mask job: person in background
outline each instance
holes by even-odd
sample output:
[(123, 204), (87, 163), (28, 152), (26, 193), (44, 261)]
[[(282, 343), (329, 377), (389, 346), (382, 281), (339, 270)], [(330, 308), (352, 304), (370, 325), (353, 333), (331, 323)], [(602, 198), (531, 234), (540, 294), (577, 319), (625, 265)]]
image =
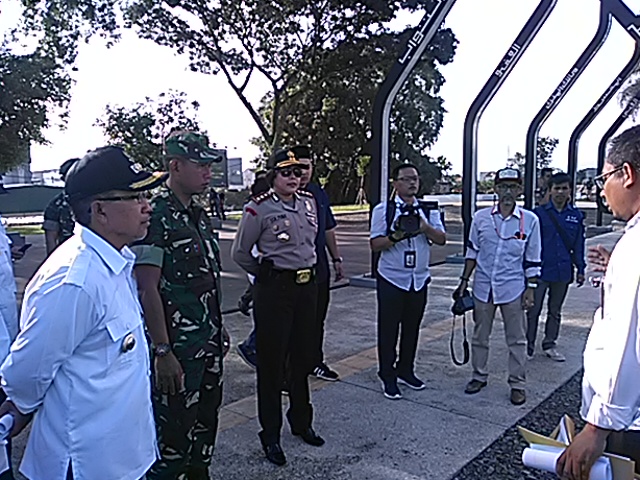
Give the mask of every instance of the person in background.
[[(51, 254), (53, 250), (73, 235), (74, 226), (75, 224), (71, 210), (65, 197), (63, 190), (50, 201), (45, 210), (44, 215), (43, 229), (45, 232), (45, 239), (47, 255)], [(79, 159), (73, 158), (66, 161), (60, 166), (59, 173), (63, 181), (64, 181), (69, 170)]]
[(640, 256), (638, 252), (640, 241), (640, 126), (635, 126), (628, 129), (612, 140), (602, 173), (594, 179), (616, 218), (627, 222), (624, 233), (610, 254), (605, 249), (593, 250), (592, 255), (598, 269), (607, 265), (602, 287), (602, 304), (596, 312), (583, 354), (584, 367), (581, 414), (586, 424), (560, 457), (556, 465), (556, 472), (562, 479), (589, 480), (592, 466), (604, 451), (627, 457), (635, 462), (635, 473), (640, 475), (640, 363)]
[(465, 389), (465, 394), (476, 394), (487, 385), (488, 373), (489, 345), (496, 309), (500, 308), (504, 324), (506, 341), (509, 350), (508, 369), (508, 382), (511, 389), (510, 400), (513, 405), (523, 405), (526, 400), (525, 386), (526, 378), (526, 351), (527, 343), (525, 310), (533, 307), (535, 291), (540, 273), (541, 261), (540, 231), (539, 220), (535, 214), (518, 206), (516, 200), (522, 192), (522, 178), (519, 169), (505, 168), (495, 172), (495, 190), (498, 196), (497, 205), (476, 211), (472, 221), (464, 268), (458, 288), (454, 292), (455, 299), (467, 289), (471, 274), (475, 271), (473, 286), (474, 308), (473, 312), (474, 326), (471, 354), (473, 374)]
[(536, 205), (540, 206), (545, 204), (549, 202), (550, 194), (548, 183), (549, 180), (553, 174), (553, 169), (548, 167), (540, 169), (540, 174), (535, 194)]
[(3, 388), (9, 399), (0, 406), (0, 416), (9, 413), (14, 416), (13, 437), (34, 417), (20, 470), (27, 478), (52, 480), (89, 479), (114, 480), (142, 478), (158, 456), (151, 401), (149, 353), (136, 284), (132, 274), (135, 257), (127, 245), (145, 236), (151, 211), (145, 192), (163, 181), (164, 175), (141, 171), (118, 147), (104, 147), (88, 152), (67, 174), (65, 192), (77, 223), (74, 235), (49, 256), (27, 285), (22, 308), (20, 332), (0, 370)]
[(542, 246), (542, 262), (541, 273), (534, 297), (534, 305), (527, 313), (527, 355), (531, 358), (534, 354), (539, 318), (544, 301), (548, 293), (547, 316), (545, 327), (545, 336), (542, 343), (542, 350), (547, 357), (558, 362), (565, 361), (565, 356), (556, 349), (560, 328), (562, 307), (570, 284), (575, 280), (578, 287), (583, 286), (585, 279), (585, 244), (584, 215), (571, 202), (572, 190), (570, 177), (561, 171), (553, 175), (548, 182), (550, 201), (536, 208), (534, 212), (538, 217), (540, 223)]

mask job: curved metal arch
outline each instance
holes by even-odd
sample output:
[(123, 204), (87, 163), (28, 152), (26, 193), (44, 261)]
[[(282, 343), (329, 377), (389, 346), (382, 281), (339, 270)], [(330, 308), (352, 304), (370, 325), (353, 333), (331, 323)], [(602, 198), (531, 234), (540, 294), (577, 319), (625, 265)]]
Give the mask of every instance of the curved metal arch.
[(478, 130), (480, 119), (485, 110), (526, 50), (532, 42), (556, 6), (558, 0), (542, 0), (532, 14), (498, 65), (494, 72), (485, 84), (469, 109), (465, 120), (463, 138), (463, 174), (462, 213), (464, 233), (464, 248), (465, 252), (470, 229), (472, 218), (476, 208), (477, 156)]
[(583, 72), (604, 43), (609, 34), (612, 18), (612, 12), (608, 1), (601, 0), (600, 17), (598, 28), (592, 40), (539, 111), (530, 125), (527, 132), (526, 146), (525, 181), (525, 208), (531, 209), (533, 207), (536, 181), (537, 154), (538, 134), (543, 124), (555, 109)]
[(621, 71), (616, 78), (574, 130), (570, 138), (567, 172), (572, 179), (573, 185), (576, 186), (578, 155), (578, 145), (582, 135), (594, 120), (615, 95), (632, 73), (640, 61), (640, 43), (637, 42), (631, 59)]

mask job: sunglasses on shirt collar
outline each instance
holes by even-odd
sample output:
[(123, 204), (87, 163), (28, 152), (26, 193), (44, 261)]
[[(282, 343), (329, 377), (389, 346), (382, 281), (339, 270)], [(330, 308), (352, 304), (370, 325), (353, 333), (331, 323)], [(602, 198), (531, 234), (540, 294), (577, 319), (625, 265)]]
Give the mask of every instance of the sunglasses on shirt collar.
[(291, 175), (295, 176), (297, 178), (301, 178), (302, 174), (302, 169), (298, 167), (288, 167), (281, 169), (277, 169), (278, 174), (285, 178), (291, 177)]

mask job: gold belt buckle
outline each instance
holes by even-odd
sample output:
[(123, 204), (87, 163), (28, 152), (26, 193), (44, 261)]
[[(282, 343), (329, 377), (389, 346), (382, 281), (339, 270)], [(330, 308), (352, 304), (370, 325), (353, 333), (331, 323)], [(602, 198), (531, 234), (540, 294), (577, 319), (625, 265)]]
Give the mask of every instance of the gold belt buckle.
[(303, 269), (296, 271), (296, 283), (301, 285), (309, 283), (311, 281), (312, 271), (311, 269)]

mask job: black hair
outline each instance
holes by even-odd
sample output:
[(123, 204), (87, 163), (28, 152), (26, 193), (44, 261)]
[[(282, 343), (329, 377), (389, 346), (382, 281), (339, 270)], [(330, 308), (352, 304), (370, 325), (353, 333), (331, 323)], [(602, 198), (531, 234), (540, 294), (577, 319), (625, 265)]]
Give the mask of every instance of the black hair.
[(256, 196), (269, 190), (270, 184), (266, 177), (260, 177), (256, 179), (250, 188), (252, 196)]
[(540, 176), (544, 176), (547, 173), (552, 173), (553, 175), (553, 168), (547, 167), (540, 169)]
[(566, 183), (569, 183), (570, 187), (572, 184), (572, 180), (570, 176), (564, 172), (557, 172), (551, 176), (548, 182), (548, 187), (550, 188), (554, 185), (558, 185)]
[(81, 225), (85, 227), (89, 227), (91, 222), (91, 205), (95, 198), (94, 196), (89, 197), (74, 201), (73, 203), (69, 203), (71, 210), (76, 221)]
[(611, 141), (609, 150), (606, 161), (614, 167), (618, 167), (628, 162), (636, 171), (640, 171), (640, 126), (635, 126), (626, 130)]
[(420, 172), (416, 165), (414, 165), (410, 163), (402, 163), (394, 167), (392, 171), (391, 176), (393, 180), (397, 180), (401, 171), (410, 168), (415, 169), (419, 176)]

